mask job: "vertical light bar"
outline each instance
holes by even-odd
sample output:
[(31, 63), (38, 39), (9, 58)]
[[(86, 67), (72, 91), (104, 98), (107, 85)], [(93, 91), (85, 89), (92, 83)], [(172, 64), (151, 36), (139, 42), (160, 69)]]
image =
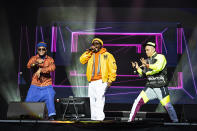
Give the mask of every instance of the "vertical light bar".
[(183, 77), (182, 72), (178, 72), (178, 88), (183, 88)]
[(194, 86), (195, 87), (196, 95), (197, 93), (197, 86), (196, 85), (194, 73), (191, 61), (190, 56), (189, 48), (187, 42), (186, 43), (186, 38), (184, 32), (184, 30), (182, 30), (182, 34), (184, 39), (184, 43), (185, 45), (187, 56), (189, 63), (189, 65), (192, 77)]
[(141, 53), (141, 45), (138, 45), (137, 47), (138, 53)]
[[(56, 53), (56, 49), (57, 35), (57, 27), (56, 26), (52, 26), (52, 34), (51, 47), (51, 51), (52, 53)], [(52, 82), (54, 85), (55, 81), (55, 71), (53, 72), (51, 72)]]
[(71, 47), (71, 52), (77, 52), (77, 48), (78, 40), (78, 34), (76, 33), (72, 33)]
[(162, 35), (160, 33), (159, 35), (155, 35), (156, 49), (156, 50), (158, 53), (162, 53)]
[(44, 38), (42, 26), (40, 26), (40, 30), (43, 43), (44, 42)]
[(177, 54), (182, 54), (182, 34), (183, 28), (177, 28)]
[(58, 27), (61, 40), (63, 49), (65, 53), (65, 48), (64, 44), (65, 46), (64, 42), (61, 30), (60, 26)]
[(56, 48), (57, 36), (57, 27), (56, 26), (52, 26), (52, 34), (51, 47), (51, 52), (56, 52)]
[(38, 27), (36, 26), (35, 39), (35, 56), (37, 54), (37, 50), (36, 46), (38, 42), (37, 36), (38, 34)]
[(54, 26), (52, 26), (52, 32), (51, 30), (52, 34), (52, 35), (51, 39), (52, 37), (51, 42), (51, 53), (53, 50), (53, 42), (54, 36), (53, 38), (54, 34)]
[[(28, 51), (28, 57), (30, 60), (31, 55), (30, 57), (30, 47), (28, 33), (28, 29), (26, 24), (26, 40)], [(30, 70), (30, 79), (32, 79), (32, 70)]]

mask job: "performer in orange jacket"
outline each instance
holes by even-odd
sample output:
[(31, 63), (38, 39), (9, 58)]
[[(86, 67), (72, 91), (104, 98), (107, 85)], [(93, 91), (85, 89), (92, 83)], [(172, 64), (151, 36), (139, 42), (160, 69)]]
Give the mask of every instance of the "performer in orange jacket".
[(55, 70), (56, 67), (55, 66), (53, 58), (52, 58), (47, 55), (47, 44), (43, 42), (41, 42), (37, 44), (37, 50), (38, 54), (35, 56), (31, 57), (27, 65), (27, 68), (35, 70), (34, 71), (34, 73), (32, 79), (31, 85), (28, 91), (28, 93), (25, 101), (28, 102), (45, 102), (48, 110), (48, 115), (50, 120), (54, 120), (54, 117), (56, 114), (54, 103), (54, 100), (55, 92), (52, 86), (52, 79), (50, 75), (51, 72)]

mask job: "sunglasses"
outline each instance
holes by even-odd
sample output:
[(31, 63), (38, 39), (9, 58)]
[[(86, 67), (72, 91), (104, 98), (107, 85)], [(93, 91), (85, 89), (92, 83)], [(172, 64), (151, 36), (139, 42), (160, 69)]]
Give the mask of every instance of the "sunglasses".
[(46, 51), (46, 48), (38, 48), (38, 51)]

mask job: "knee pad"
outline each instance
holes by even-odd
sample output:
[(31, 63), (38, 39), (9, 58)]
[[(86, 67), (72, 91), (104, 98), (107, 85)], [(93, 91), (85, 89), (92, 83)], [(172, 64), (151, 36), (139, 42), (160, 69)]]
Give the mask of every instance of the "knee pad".
[(163, 105), (161, 106), (166, 106), (170, 101), (170, 96), (168, 94), (167, 96), (160, 101), (160, 103)]
[(144, 102), (145, 103), (146, 103), (150, 100), (149, 99), (144, 91), (141, 91), (140, 95), (142, 98)]

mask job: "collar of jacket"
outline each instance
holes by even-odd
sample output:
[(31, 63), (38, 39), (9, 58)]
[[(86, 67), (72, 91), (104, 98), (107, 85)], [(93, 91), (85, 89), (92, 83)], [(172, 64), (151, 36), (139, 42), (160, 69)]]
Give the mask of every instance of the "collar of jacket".
[(152, 56), (148, 58), (153, 58), (157, 56), (157, 52), (154, 52)]
[[(101, 48), (101, 49), (98, 53), (97, 51), (98, 54), (102, 54), (108, 51), (107, 50), (106, 48)], [(96, 54), (97, 53), (95, 53), (95, 54)]]

